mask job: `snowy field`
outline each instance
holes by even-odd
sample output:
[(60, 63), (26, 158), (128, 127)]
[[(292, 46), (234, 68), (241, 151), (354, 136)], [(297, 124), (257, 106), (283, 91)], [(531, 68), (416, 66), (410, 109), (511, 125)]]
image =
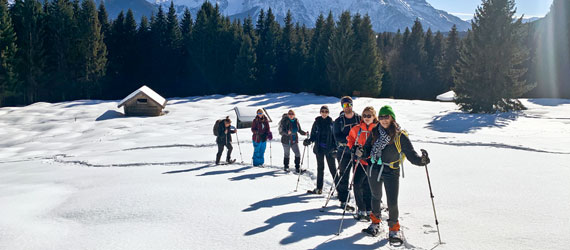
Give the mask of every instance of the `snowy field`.
[[(0, 109), (0, 249), (364, 249), (390, 249), (384, 237), (370, 238), (359, 232), (369, 224), (346, 217), (342, 234), (336, 236), (342, 214), (335, 199), (327, 210), (319, 212), (327, 196), (305, 194), (316, 184), (316, 161), (311, 150), (309, 163), (305, 160), (303, 167), (309, 169), (308, 174), (301, 176), (298, 192), (294, 192), (297, 175), (283, 172), (281, 168), (283, 150), (277, 137), (266, 150), (266, 165), (270, 165), (272, 152), (272, 165), (261, 168), (251, 166), (252, 146), (250, 129), (239, 129), (238, 136), (244, 163), (221, 166), (213, 165), (216, 149), (212, 128), (215, 120), (234, 113), (232, 107), (265, 107), (273, 120), (271, 130), (277, 135), (277, 120), (290, 108), (295, 110), (303, 128), (309, 130), (322, 104), (328, 104), (335, 119), (341, 109), (337, 98), (300, 94), (281, 93), (255, 96), (208, 96), (169, 99), (166, 115), (152, 118), (123, 117), (122, 111), (116, 108), (118, 101), (77, 101), (51, 104), (38, 103), (25, 107)], [(386, 104), (393, 105), (399, 123), (408, 131), (416, 149), (428, 149), (432, 162), (429, 167), (443, 244), (435, 249), (570, 249), (570, 100), (532, 99), (523, 101), (528, 111), (493, 115), (463, 114), (451, 103), (363, 98), (356, 98), (354, 108), (358, 112), (370, 105), (377, 109)], [(425, 169), (405, 164), (405, 178), (400, 181), (400, 221), (410, 249), (431, 249), (438, 243)], [(240, 151), (234, 135), (234, 158), (241, 162)], [(325, 172), (325, 190), (329, 189), (332, 177)]]

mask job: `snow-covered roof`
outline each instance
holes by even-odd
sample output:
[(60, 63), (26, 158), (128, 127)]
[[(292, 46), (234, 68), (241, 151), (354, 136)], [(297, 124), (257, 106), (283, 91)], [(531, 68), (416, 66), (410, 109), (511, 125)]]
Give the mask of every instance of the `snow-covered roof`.
[(166, 104), (167, 100), (151, 89), (145, 85), (143, 85), (143, 86), (132, 93), (126, 97), (118, 104), (118, 108), (120, 108), (129, 100), (136, 96), (140, 93), (142, 92), (155, 102), (164, 108)]
[[(252, 107), (234, 107), (234, 109), (236, 113), (237, 119), (243, 122), (245, 121), (247, 122), (252, 121), (256, 118), (258, 108)], [(266, 111), (263, 109), (266, 116), (269, 120), (271, 123), (271, 119)]]
[(454, 91), (448, 91), (448, 92), (441, 94), (436, 97), (436, 99), (440, 101), (444, 101), (451, 102), (455, 100), (455, 95)]

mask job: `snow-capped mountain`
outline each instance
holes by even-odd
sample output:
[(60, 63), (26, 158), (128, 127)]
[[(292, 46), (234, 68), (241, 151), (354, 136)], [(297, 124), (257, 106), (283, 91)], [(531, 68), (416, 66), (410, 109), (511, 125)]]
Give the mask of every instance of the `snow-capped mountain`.
[[(326, 16), (331, 10), (336, 19), (345, 9), (353, 13), (367, 14), (371, 17), (373, 28), (377, 31), (394, 31), (412, 26), (415, 19), (419, 18), (426, 30), (429, 26), (432, 30), (449, 31), (454, 24), (458, 26), (458, 30), (463, 31), (469, 29), (469, 23), (444, 11), (436, 9), (424, 0), (219, 0), (210, 2), (218, 4), (222, 13), (234, 18), (243, 18), (250, 15), (256, 18), (262, 8), (266, 10), (271, 7), (278, 21), (282, 21), (288, 10), (291, 10), (294, 20), (306, 25), (312, 28), (321, 12)], [(195, 14), (205, 0), (173, 0), (175, 5), (187, 6)], [(148, 0), (146, 1), (165, 5), (169, 5), (171, 0)]]

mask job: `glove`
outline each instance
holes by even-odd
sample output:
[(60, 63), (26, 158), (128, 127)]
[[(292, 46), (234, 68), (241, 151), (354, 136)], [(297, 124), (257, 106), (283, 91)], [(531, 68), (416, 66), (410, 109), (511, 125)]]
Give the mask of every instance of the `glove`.
[(305, 146), (309, 146), (311, 143), (312, 142), (308, 139), (306, 139), (303, 141), (303, 145)]
[(355, 150), (354, 154), (359, 158), (362, 158), (363, 154), (363, 149), (361, 147), (357, 147)]
[(267, 139), (270, 140), (274, 139), (273, 138), (272, 134), (270, 131), (267, 135)]
[(421, 163), (424, 165), (426, 165), (430, 163), (430, 159), (426, 150), (422, 149), (421, 150), (422, 154), (421, 159)]

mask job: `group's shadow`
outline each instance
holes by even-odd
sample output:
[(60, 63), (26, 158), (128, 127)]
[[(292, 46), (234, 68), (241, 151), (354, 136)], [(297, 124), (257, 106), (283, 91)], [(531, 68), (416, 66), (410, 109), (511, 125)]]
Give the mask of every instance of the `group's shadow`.
[[(266, 220), (264, 225), (248, 231), (244, 234), (247, 236), (258, 234), (274, 228), (283, 223), (294, 223), (289, 227), (290, 235), (280, 240), (280, 244), (285, 245), (301, 241), (301, 240), (318, 236), (328, 236), (336, 233), (340, 224), (340, 213), (335, 213), (330, 211), (320, 212), (319, 209), (309, 209), (311, 210), (297, 211), (279, 214)], [(344, 228), (354, 226), (357, 222), (350, 217), (345, 217), (343, 225)], [(332, 219), (319, 220), (319, 217), (325, 215), (338, 215), (338, 218)], [(344, 216), (351, 216), (349, 214)]]
[(458, 112), (454, 112), (443, 115), (434, 117), (432, 121), (428, 124), (427, 128), (440, 132), (461, 133), (465, 133), (484, 128), (488, 128), (495, 127), (499, 128), (507, 126), (511, 122), (517, 120), (519, 114), (514, 112), (493, 114), (473, 114)]
[(250, 180), (254, 180), (258, 178), (265, 177), (277, 177), (284, 174), (280, 174), (280, 171), (276, 170), (272, 170), (274, 171), (269, 171), (261, 173), (247, 174), (230, 178), (228, 179), (232, 181)]
[(221, 170), (207, 172), (199, 175), (197, 176), (209, 176), (216, 175), (229, 174), (236, 173), (236, 174), (244, 171), (252, 167), (249, 166), (245, 166), (237, 169)]
[(270, 199), (260, 201), (250, 205), (250, 207), (243, 210), (243, 212), (248, 212), (255, 211), (262, 208), (268, 208), (285, 205), (291, 204), (302, 203), (307, 203), (311, 200), (320, 198), (310, 194), (304, 193), (303, 194), (292, 196), (282, 196)]
[(194, 168), (186, 169), (182, 170), (178, 170), (170, 171), (162, 173), (163, 174), (171, 174), (184, 173), (196, 171), (213, 166), (210, 164), (206, 164), (206, 165)]
[(356, 242), (362, 239), (367, 236), (361, 233), (357, 233), (352, 236), (347, 238), (335, 239), (337, 237), (332, 237), (330, 239), (314, 248), (314, 250), (337, 249), (367, 249), (365, 250), (374, 249), (378, 249), (385, 246), (389, 243), (387, 239), (383, 239), (375, 242), (375, 243), (370, 245), (364, 244), (357, 244)]

